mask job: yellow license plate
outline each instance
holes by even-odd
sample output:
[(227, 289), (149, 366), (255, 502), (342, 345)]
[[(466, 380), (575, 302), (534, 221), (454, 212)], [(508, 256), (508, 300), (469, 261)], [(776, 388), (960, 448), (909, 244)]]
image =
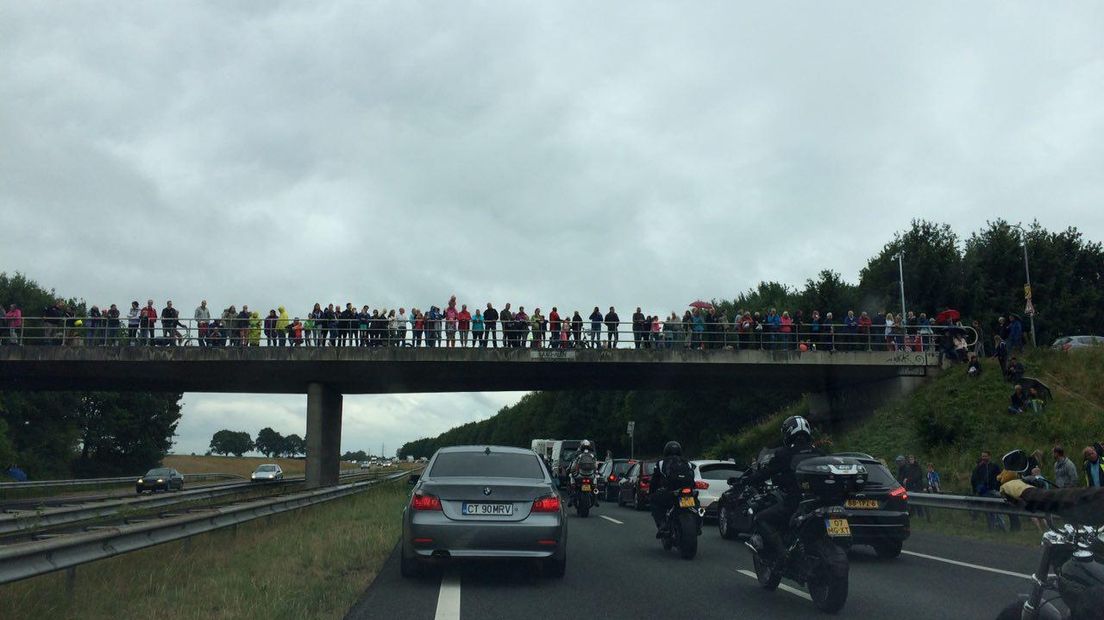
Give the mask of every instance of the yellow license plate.
[(833, 537), (847, 537), (851, 536), (848, 520), (845, 518), (825, 518), (825, 525), (828, 536)]
[(877, 509), (879, 505), (878, 501), (873, 499), (849, 499), (845, 501), (845, 507), (859, 509)]
[(695, 498), (691, 497), (681, 497), (679, 502), (679, 506), (683, 508), (691, 508), (695, 507)]
[(591, 492), (592, 489), (590, 484), (582, 484), (581, 487), (582, 492)]

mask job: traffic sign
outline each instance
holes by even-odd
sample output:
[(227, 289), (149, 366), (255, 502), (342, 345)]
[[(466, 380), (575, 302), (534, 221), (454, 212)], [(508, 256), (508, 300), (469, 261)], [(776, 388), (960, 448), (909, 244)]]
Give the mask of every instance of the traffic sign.
[(634, 434), (635, 425), (635, 421), (629, 421), (627, 425), (627, 434), (632, 435)]

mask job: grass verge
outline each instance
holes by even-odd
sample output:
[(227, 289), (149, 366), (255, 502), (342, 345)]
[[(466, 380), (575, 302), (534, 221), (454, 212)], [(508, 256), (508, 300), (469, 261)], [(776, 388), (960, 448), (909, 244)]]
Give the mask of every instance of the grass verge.
[(78, 567), (72, 593), (68, 593), (64, 571), (0, 587), (0, 606), (6, 618), (157, 618), (161, 620), (204, 618), (342, 618), (375, 576), (399, 538), (400, 514), (409, 492), (405, 480), (391, 482), (356, 495), (313, 507), (257, 520), (231, 528)]

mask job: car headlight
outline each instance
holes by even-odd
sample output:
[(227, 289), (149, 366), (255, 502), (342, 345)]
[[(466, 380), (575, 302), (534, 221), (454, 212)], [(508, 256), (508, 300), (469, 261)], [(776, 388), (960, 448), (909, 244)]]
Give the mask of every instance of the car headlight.
[(158, 479), (157, 482), (159, 483), (163, 483), (164, 481), (164, 479)]
[(140, 478), (137, 481), (138, 484), (140, 484), (144, 483), (144, 479)]

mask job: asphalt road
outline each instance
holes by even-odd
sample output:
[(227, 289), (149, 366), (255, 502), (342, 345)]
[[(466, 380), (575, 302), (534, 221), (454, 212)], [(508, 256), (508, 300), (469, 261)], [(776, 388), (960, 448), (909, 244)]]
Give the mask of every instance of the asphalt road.
[[(398, 547), (346, 618), (472, 619), (562, 615), (567, 614), (608, 619), (668, 617), (717, 618), (804, 618), (824, 616), (813, 608), (804, 590), (787, 581), (775, 593), (762, 590), (754, 578), (749, 553), (742, 543), (721, 539), (714, 524), (706, 522), (697, 557), (689, 562), (661, 549), (649, 514), (605, 503), (584, 520), (569, 512), (568, 568), (565, 579), (544, 578), (531, 565), (521, 562), (452, 564), (416, 581), (400, 577)], [(850, 593), (840, 618), (991, 618), (1026, 588), (1037, 558), (1035, 549), (915, 532), (899, 559), (879, 560), (867, 547), (856, 547), (851, 553)]]

